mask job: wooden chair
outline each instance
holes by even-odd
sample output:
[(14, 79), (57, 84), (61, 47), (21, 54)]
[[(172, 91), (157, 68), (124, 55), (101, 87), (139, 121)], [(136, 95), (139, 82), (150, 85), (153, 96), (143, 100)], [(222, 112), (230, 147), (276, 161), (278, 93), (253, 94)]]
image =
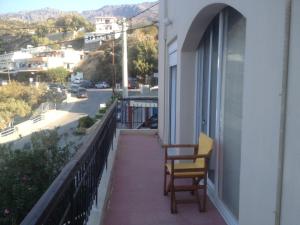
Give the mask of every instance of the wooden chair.
[[(177, 203), (197, 202), (199, 207), (199, 211), (202, 212), (206, 210), (206, 203), (207, 181), (207, 175), (209, 163), (209, 159), (212, 151), (213, 145), (213, 140), (202, 132), (199, 137), (199, 145), (191, 144), (179, 144), (165, 145), (161, 146), (165, 149), (164, 182), (164, 195), (167, 195), (169, 191), (171, 194), (171, 213), (177, 213)], [(187, 155), (169, 155), (168, 152), (169, 148), (180, 148), (185, 149), (192, 148), (194, 149), (193, 154)], [(196, 200), (180, 200), (176, 199), (175, 193), (179, 191), (189, 191), (195, 196)], [(175, 184), (175, 179), (191, 179), (192, 182), (189, 184)], [(198, 192), (199, 188), (203, 190), (203, 196), (202, 203)], [(185, 160), (185, 162), (178, 162), (178, 160)], [(167, 185), (167, 179), (169, 177), (168, 187)]]

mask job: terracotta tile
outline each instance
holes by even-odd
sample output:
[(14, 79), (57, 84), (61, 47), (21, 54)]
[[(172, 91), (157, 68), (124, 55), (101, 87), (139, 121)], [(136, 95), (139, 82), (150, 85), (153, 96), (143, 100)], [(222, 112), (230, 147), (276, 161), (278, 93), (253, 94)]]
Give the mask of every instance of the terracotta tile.
[[(208, 201), (206, 213), (200, 213), (196, 204), (178, 204), (178, 214), (174, 215), (170, 213), (170, 201), (169, 196), (163, 196), (163, 152), (157, 140), (157, 136), (141, 135), (137, 135), (121, 135), (119, 140), (118, 149), (119, 147), (115, 165), (112, 183), (112, 194), (110, 197), (110, 203), (106, 212), (104, 221), (104, 225), (224, 225), (226, 224), (218, 212), (214, 207), (210, 201)], [(188, 193), (180, 193), (185, 198), (193, 197)]]

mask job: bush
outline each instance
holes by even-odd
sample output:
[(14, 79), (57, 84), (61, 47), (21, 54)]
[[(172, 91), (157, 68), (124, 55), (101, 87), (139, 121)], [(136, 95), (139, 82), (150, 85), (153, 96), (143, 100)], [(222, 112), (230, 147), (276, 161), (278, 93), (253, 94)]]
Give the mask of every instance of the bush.
[(97, 113), (95, 117), (97, 119), (102, 119), (103, 115), (104, 114), (98, 113)]
[(0, 225), (14, 225), (19, 224), (50, 185), (66, 163), (70, 158), (70, 145), (66, 145), (65, 147), (61, 147), (58, 145), (60, 138), (56, 130), (44, 131), (32, 135), (31, 141), (27, 148), (14, 150), (10, 148), (10, 146), (1, 145), (0, 150)]
[(77, 127), (80, 128), (88, 128), (92, 126), (95, 122), (96, 121), (92, 118), (88, 116), (84, 117), (83, 117), (79, 119), (79, 122)]
[(85, 135), (86, 133), (86, 128), (79, 127), (77, 128), (76, 128), (75, 132), (74, 130), (74, 135)]
[(101, 114), (105, 114), (105, 113), (107, 110), (107, 108), (105, 107), (100, 109), (97, 111)]

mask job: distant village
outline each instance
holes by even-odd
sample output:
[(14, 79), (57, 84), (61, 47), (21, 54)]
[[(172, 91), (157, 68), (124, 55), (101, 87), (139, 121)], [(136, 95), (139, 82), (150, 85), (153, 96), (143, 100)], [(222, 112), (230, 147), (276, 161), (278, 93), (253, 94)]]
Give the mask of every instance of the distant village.
[(121, 31), (121, 26), (117, 22), (117, 18), (105, 16), (106, 17), (95, 17), (95, 32), (85, 33), (84, 38), (84, 49), (79, 51), (80, 50), (74, 50), (71, 45), (64, 46), (59, 49), (53, 49), (49, 46), (44, 46), (34, 47), (30, 45), (27, 45), (27, 48), (24, 48), (17, 51), (7, 53), (0, 55), (0, 72), (3, 73), (34, 72), (43, 71), (50, 69), (59, 67), (63, 67), (69, 71), (69, 72), (73, 72), (73, 69), (77, 67), (86, 54), (90, 51), (97, 49), (101, 45), (103, 41), (113, 38), (119, 38)]

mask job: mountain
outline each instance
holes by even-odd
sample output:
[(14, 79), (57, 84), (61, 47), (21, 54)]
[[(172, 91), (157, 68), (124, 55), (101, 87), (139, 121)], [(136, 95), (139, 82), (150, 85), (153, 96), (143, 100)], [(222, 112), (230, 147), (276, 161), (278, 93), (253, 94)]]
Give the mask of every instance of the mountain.
[(67, 14), (79, 14), (76, 12), (66, 12), (56, 9), (49, 8), (47, 7), (48, 8), (43, 8), (38, 10), (26, 11), (21, 11), (16, 13), (12, 13), (0, 14), (0, 19), (7, 20), (18, 20), (30, 22), (36, 22), (46, 20), (50, 18), (57, 18)]
[[(94, 22), (94, 17), (99, 16), (109, 16), (122, 17), (129, 18), (146, 9), (158, 2), (144, 2), (146, 3), (135, 4), (113, 5), (108, 5), (96, 10), (93, 10), (83, 11), (82, 14), (84, 17), (93, 22)], [(152, 8), (144, 13), (135, 18), (136, 20), (145, 21), (150, 21), (157, 20), (158, 16), (158, 5), (157, 5)]]
[[(94, 16), (107, 16), (124, 17), (128, 18), (135, 15), (156, 3), (157, 2), (143, 2), (145, 3), (135, 4), (111, 5), (105, 6), (99, 9), (84, 11), (81, 14), (83, 16), (92, 22), (94, 22)], [(72, 11), (62, 11), (57, 9), (47, 8), (41, 8), (43, 9), (28, 11), (21, 11), (16, 13), (12, 13), (0, 14), (0, 19), (7, 20), (20, 20), (28, 22), (37, 22), (49, 19), (50, 18), (57, 18), (63, 16), (67, 14), (80, 14), (80, 13)], [(143, 13), (135, 18), (135, 22), (141, 21), (145, 22), (146, 21), (150, 21), (157, 20), (158, 16), (158, 5)]]

